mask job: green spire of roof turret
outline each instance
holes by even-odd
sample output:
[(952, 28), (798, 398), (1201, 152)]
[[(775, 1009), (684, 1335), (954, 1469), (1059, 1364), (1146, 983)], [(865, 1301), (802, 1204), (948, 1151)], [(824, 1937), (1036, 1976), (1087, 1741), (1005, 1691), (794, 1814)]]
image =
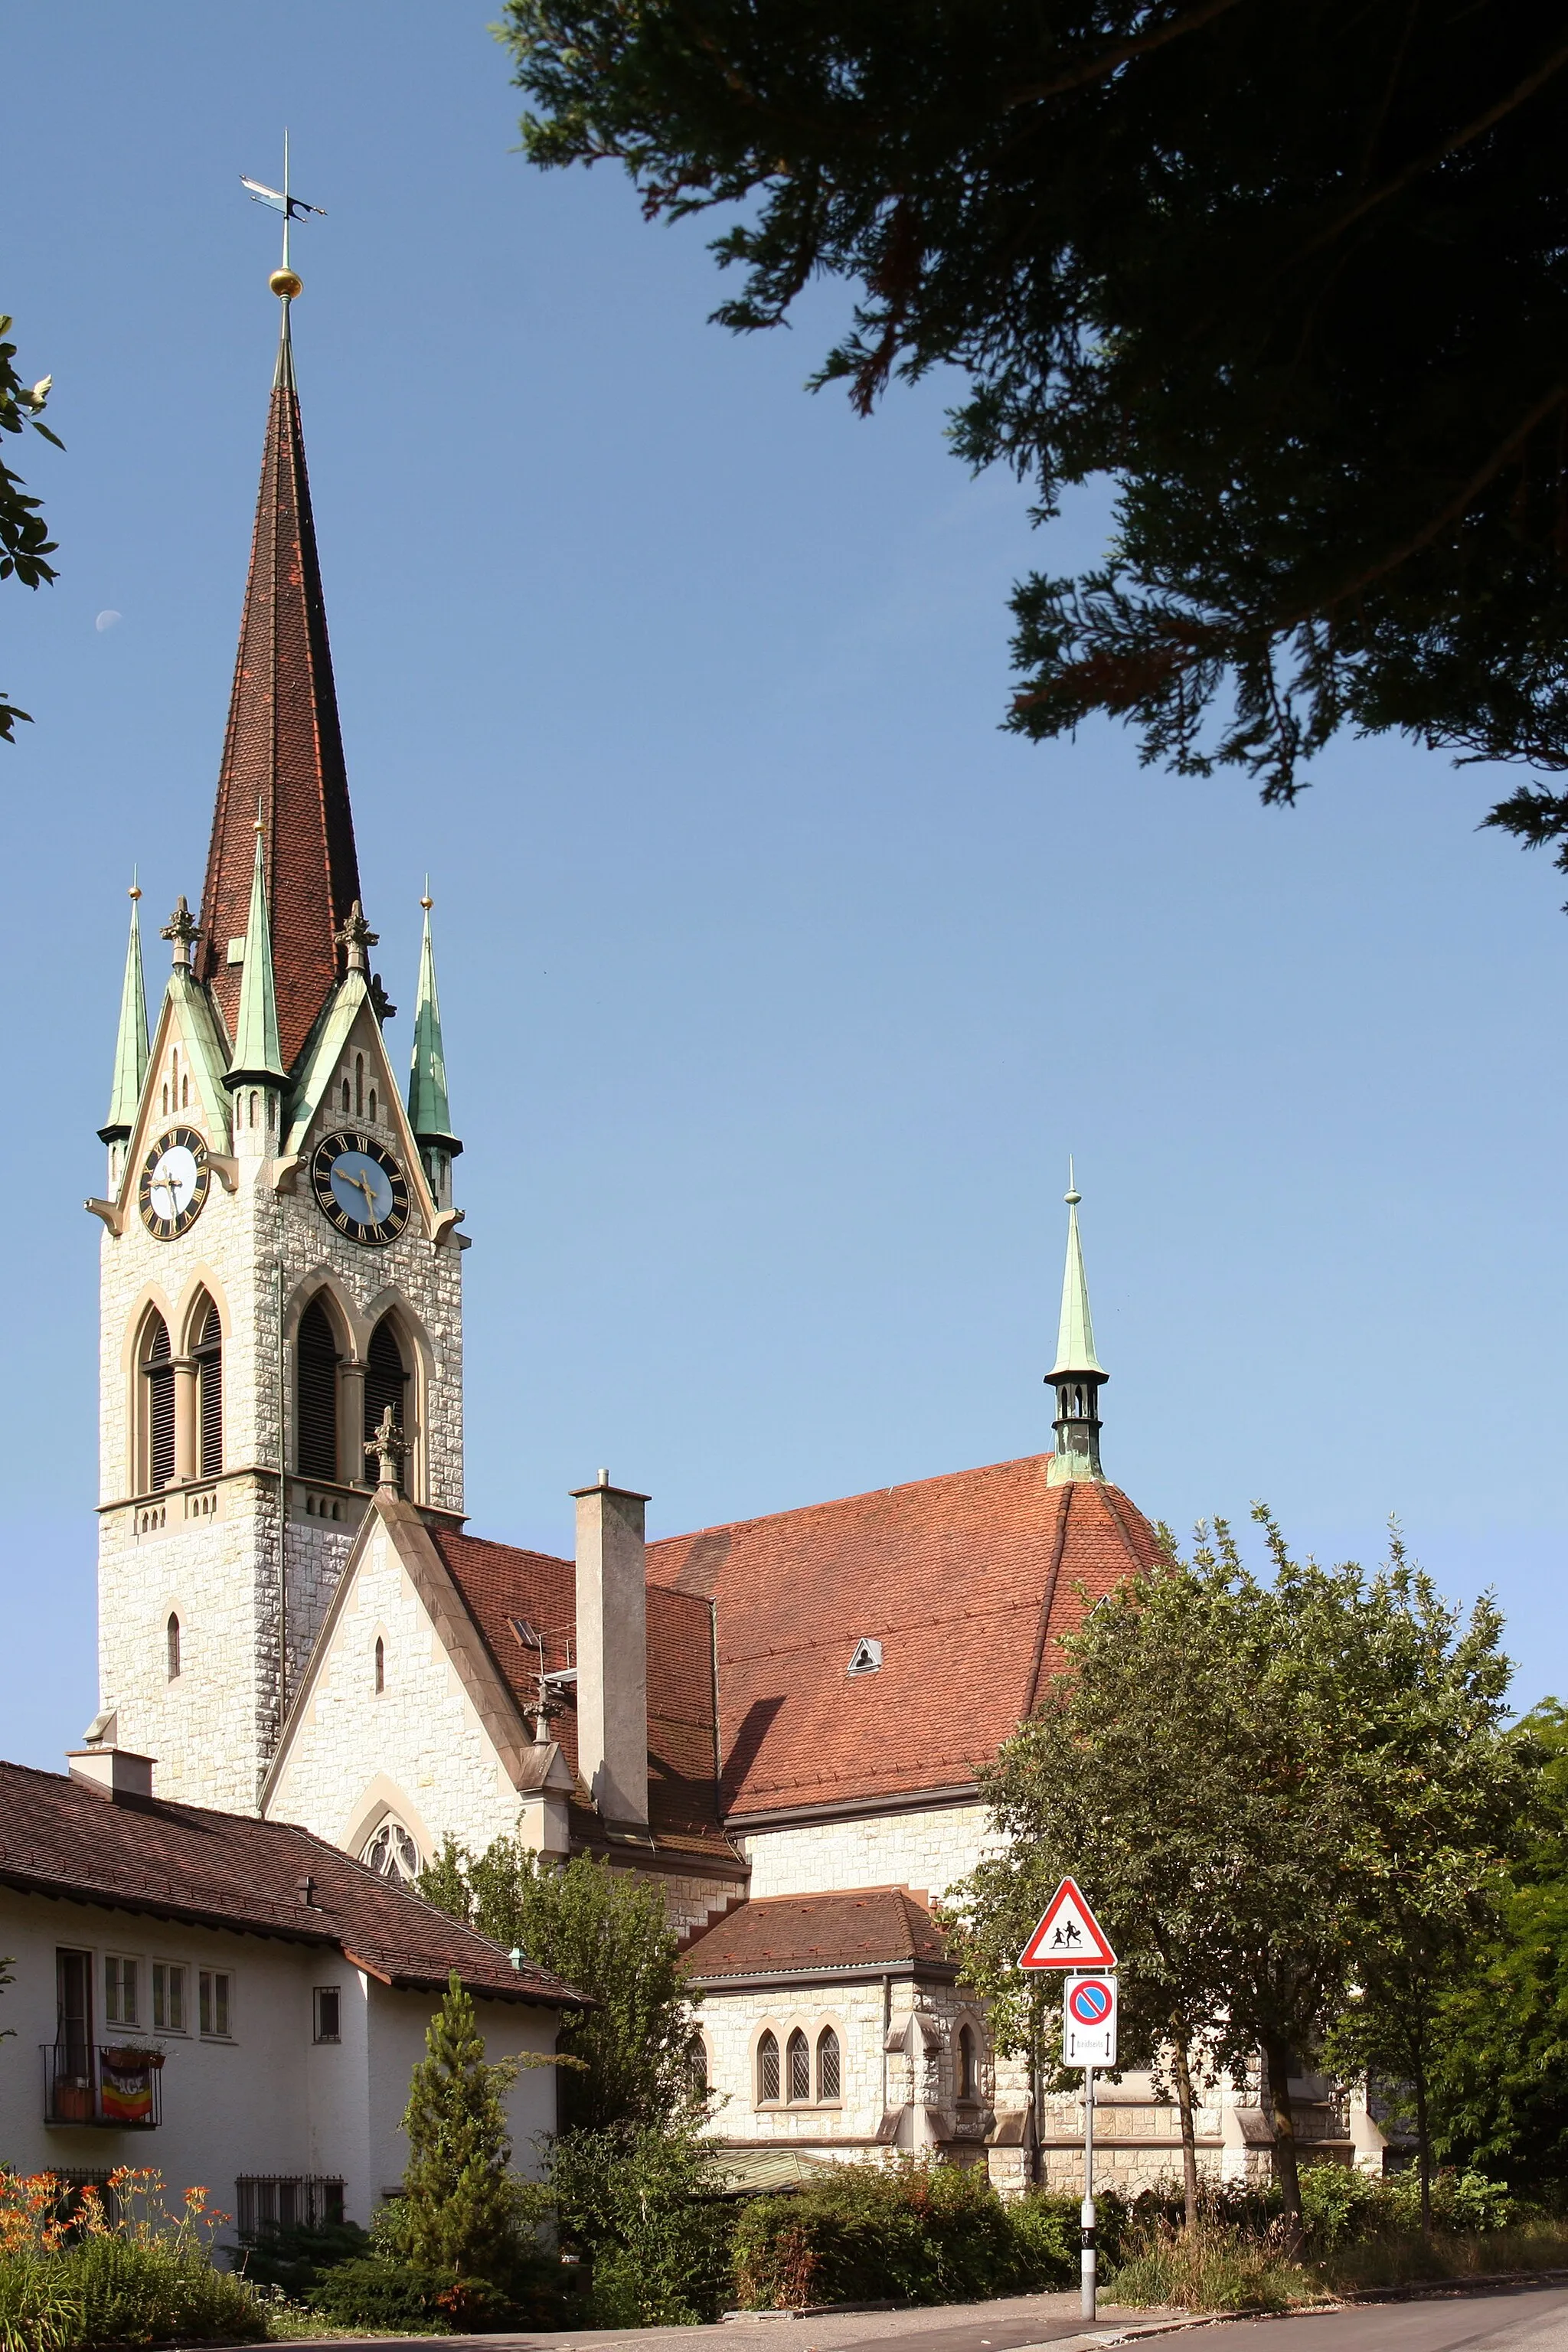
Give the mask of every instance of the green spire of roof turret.
[(142, 893), (134, 877), (130, 891), (132, 908), (108, 1122), (98, 1131), (105, 1144), (128, 1139), (136, 1118), (149, 1058), (150, 1042), (139, 924), (139, 903)]
[(454, 1154), (462, 1149), (454, 1134), (449, 1106), (430, 922), (431, 900), (427, 877), (422, 902), (424, 924), (415, 1014), (415, 1031), (407, 1098), (409, 1122), (416, 1138), (422, 1145), (436, 1146)]
[(233, 1053), (225, 1083), (232, 1088), (247, 1084), (285, 1085), (287, 1076), (281, 1058), (270, 931), (264, 870), (264, 830), (259, 813), (255, 826), (254, 865)]
[(1070, 1211), (1056, 1362), (1046, 1379), (1053, 1381), (1065, 1373), (1105, 1373), (1096, 1356), (1086, 1276), (1076, 1211), (1081, 1197), (1076, 1187), (1072, 1161), (1069, 1156), (1069, 1187), (1065, 1198)]

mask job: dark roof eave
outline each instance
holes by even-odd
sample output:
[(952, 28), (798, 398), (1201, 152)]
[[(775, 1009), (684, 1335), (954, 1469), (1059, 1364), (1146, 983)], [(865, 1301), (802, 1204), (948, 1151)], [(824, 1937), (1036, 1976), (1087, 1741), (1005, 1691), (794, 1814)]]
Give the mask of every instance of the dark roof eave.
[(721, 1817), (725, 1832), (742, 1834), (764, 1829), (893, 1811), (912, 1811), (980, 1801), (981, 1791), (978, 1779), (958, 1783), (947, 1783), (927, 1789), (888, 1791), (837, 1800), (829, 1797), (784, 1807), (724, 1812)]

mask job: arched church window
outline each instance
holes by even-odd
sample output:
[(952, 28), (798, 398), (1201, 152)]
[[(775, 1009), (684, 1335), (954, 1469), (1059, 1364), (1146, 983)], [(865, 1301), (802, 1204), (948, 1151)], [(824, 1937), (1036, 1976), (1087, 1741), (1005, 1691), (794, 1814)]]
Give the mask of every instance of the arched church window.
[[(391, 1406), (395, 1425), (406, 1433), (407, 1422), (405, 1401), (408, 1376), (392, 1317), (384, 1317), (373, 1333), (365, 1362), (364, 1391), (363, 1440), (368, 1443), (379, 1426), (386, 1407)], [(398, 1464), (398, 1491), (404, 1490), (404, 1464)]]
[(688, 2081), (692, 2097), (700, 2102), (707, 2098), (710, 2087), (708, 2056), (706, 2045), (700, 2032), (694, 2032), (689, 2042), (687, 2053)]
[(966, 2023), (961, 2028), (958, 2042), (957, 2097), (964, 2101), (973, 2101), (979, 2096), (977, 2038), (973, 2027)]
[(364, 1107), (364, 1061), (363, 1054), (356, 1054), (354, 1068), (355, 1117), (363, 1117)]
[(168, 1114), (170, 1108), (170, 1089), (168, 1084), (165, 1080), (162, 1089), (162, 1108), (164, 1115)]
[(256, 1090), (252, 1090), (249, 1097), (249, 1127), (254, 1129), (258, 1126), (258, 1095)]
[(346, 1114), (351, 1110), (351, 1096), (350, 1082), (345, 1075), (342, 1083), (342, 1109)]
[(312, 1300), (301, 1318), (296, 1340), (296, 1465), (301, 1476), (332, 1481), (338, 1475), (337, 1430), (337, 1370), (339, 1357), (334, 1330), (320, 1297)]
[(385, 1685), (384, 1671), (384, 1642), (382, 1636), (377, 1636), (374, 1648), (374, 1689), (377, 1694), (384, 1693)]
[(209, 1299), (197, 1326), (197, 1336), (194, 1352), (196, 1365), (198, 1420), (196, 1454), (201, 1477), (216, 1477), (223, 1467), (223, 1389), (221, 1322), (215, 1304)]
[(146, 1386), (145, 1420), (145, 1448), (140, 1482), (146, 1490), (159, 1490), (173, 1479), (174, 1461), (174, 1374), (168, 1328), (162, 1316), (153, 1310), (144, 1328), (142, 1349), (142, 1369)]
[(368, 1114), (370, 1121), (374, 1123), (377, 1120), (377, 1091), (374, 1085), (369, 1088), (368, 1104)]
[(818, 2035), (816, 2048), (817, 2099), (822, 2102), (833, 2102), (840, 2099), (841, 2064), (839, 2039), (834, 2028), (826, 2025)]
[(810, 2101), (811, 2094), (809, 2047), (805, 2033), (798, 2027), (791, 2032), (786, 2046), (789, 2101)]
[(181, 1076), (181, 1108), (189, 1108), (189, 1088), (188, 1073)]
[(166, 1622), (166, 1657), (167, 1677), (171, 1682), (181, 1675), (181, 1627), (177, 1613), (171, 1612)]
[(387, 1815), (362, 1850), (361, 1859), (381, 1875), (398, 1882), (410, 1883), (419, 1875), (421, 1860), (416, 1841), (404, 1825), (393, 1816)]
[(777, 2102), (780, 2095), (780, 2053), (776, 2035), (770, 2030), (763, 2032), (758, 2042), (756, 2058), (757, 2082), (757, 2099), (759, 2104)]

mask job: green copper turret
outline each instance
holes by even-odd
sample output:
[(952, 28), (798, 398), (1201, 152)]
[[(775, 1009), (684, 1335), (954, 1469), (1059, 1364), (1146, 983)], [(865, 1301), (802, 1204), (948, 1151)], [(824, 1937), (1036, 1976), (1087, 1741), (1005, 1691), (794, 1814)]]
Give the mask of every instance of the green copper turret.
[(136, 1118), (149, 1058), (150, 1042), (139, 924), (139, 901), (142, 894), (134, 880), (131, 888), (132, 910), (108, 1119), (98, 1134), (106, 1145), (129, 1139)]
[(1078, 1216), (1079, 1194), (1069, 1159), (1069, 1186), (1065, 1199), (1070, 1211), (1056, 1361), (1045, 1380), (1057, 1390), (1058, 1411), (1054, 1424), (1056, 1444), (1047, 1475), (1049, 1484), (1104, 1480), (1100, 1454), (1099, 1391), (1108, 1377), (1096, 1354)]
[(233, 1052), (224, 1083), (232, 1090), (247, 1085), (285, 1086), (288, 1078), (281, 1057), (270, 930), (265, 882), (263, 826), (258, 815), (255, 829), (255, 852), (252, 882)]
[(408, 1118), (415, 1137), (426, 1155), (440, 1152), (455, 1158), (463, 1147), (453, 1132), (447, 1083), (440, 1013), (429, 916), (432, 905), (427, 884), (423, 898), (424, 924), (415, 1014), (415, 1032), (407, 1097)]

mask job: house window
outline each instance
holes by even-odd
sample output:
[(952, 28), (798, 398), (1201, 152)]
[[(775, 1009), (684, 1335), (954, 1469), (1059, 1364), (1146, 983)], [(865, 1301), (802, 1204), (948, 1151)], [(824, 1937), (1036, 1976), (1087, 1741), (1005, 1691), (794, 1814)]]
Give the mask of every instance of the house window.
[(816, 2053), (817, 2097), (819, 2102), (829, 2103), (839, 2101), (841, 2094), (841, 2066), (839, 2040), (836, 2032), (830, 2025), (823, 2028), (817, 2039)]
[(313, 2039), (318, 2043), (338, 2043), (341, 2039), (341, 1988), (336, 1984), (313, 1988)]
[(90, 2072), (90, 2053), (93, 2041), (92, 2007), (92, 1957), (89, 1952), (64, 1948), (57, 1950), (57, 2025), (56, 2046), (59, 2073), (72, 2078), (87, 2077)]
[[(374, 1435), (386, 1408), (390, 1405), (396, 1427), (406, 1433), (405, 1396), (408, 1378), (400, 1345), (390, 1316), (385, 1318), (376, 1326), (366, 1355), (363, 1438), (367, 1444)], [(397, 1485), (400, 1492), (404, 1489), (404, 1462), (397, 1465)]]
[(174, 1372), (168, 1328), (161, 1314), (151, 1312), (143, 1328), (141, 1360), (146, 1388), (143, 1458), (139, 1483), (144, 1491), (161, 1490), (173, 1480), (174, 1462)]
[(185, 2033), (185, 1990), (186, 1970), (183, 1965), (154, 1961), (152, 1966), (153, 1995), (153, 2025), (155, 2032)]
[(771, 2030), (763, 2032), (757, 2044), (757, 2097), (759, 2105), (776, 2103), (780, 2095), (780, 2053), (776, 2037)]
[(139, 2000), (139, 1967), (136, 1958), (110, 1955), (104, 1958), (104, 2016), (109, 2024), (135, 2027), (140, 2023)]
[(797, 2028), (790, 2033), (786, 2046), (788, 2083), (788, 2098), (791, 2103), (809, 2102), (811, 2097), (811, 2080), (809, 2046), (805, 2033)]
[(381, 1875), (398, 1882), (410, 1882), (418, 1876), (422, 1861), (416, 1843), (405, 1826), (394, 1817), (388, 1816), (382, 1822), (362, 1851), (361, 1859)]
[(199, 2030), (203, 2038), (226, 2040), (231, 2038), (232, 1975), (226, 1971), (204, 1969), (199, 1971), (198, 1990)]
[(222, 1330), (216, 1306), (209, 1300), (198, 1325), (195, 1353), (197, 1381), (197, 1455), (201, 1477), (216, 1477), (222, 1470), (223, 1439)]
[(303, 1477), (335, 1481), (338, 1475), (337, 1423), (337, 1384), (339, 1355), (334, 1330), (320, 1296), (313, 1299), (301, 1317), (296, 1339), (296, 1465)]
[(181, 1675), (181, 1627), (177, 1613), (171, 1612), (166, 1623), (166, 1677), (171, 1682)]
[(961, 2028), (958, 2040), (957, 2097), (963, 2101), (975, 2101), (979, 2095), (978, 2049), (975, 2030), (967, 2023)]
[(692, 2034), (688, 2043), (687, 2063), (689, 2084), (693, 2100), (700, 2102), (707, 2098), (710, 2087), (707, 2047), (701, 2034), (699, 2031)]
[(377, 1694), (384, 1693), (385, 1685), (384, 1666), (384, 1641), (379, 1636), (375, 1640), (374, 1655), (374, 1689)]

